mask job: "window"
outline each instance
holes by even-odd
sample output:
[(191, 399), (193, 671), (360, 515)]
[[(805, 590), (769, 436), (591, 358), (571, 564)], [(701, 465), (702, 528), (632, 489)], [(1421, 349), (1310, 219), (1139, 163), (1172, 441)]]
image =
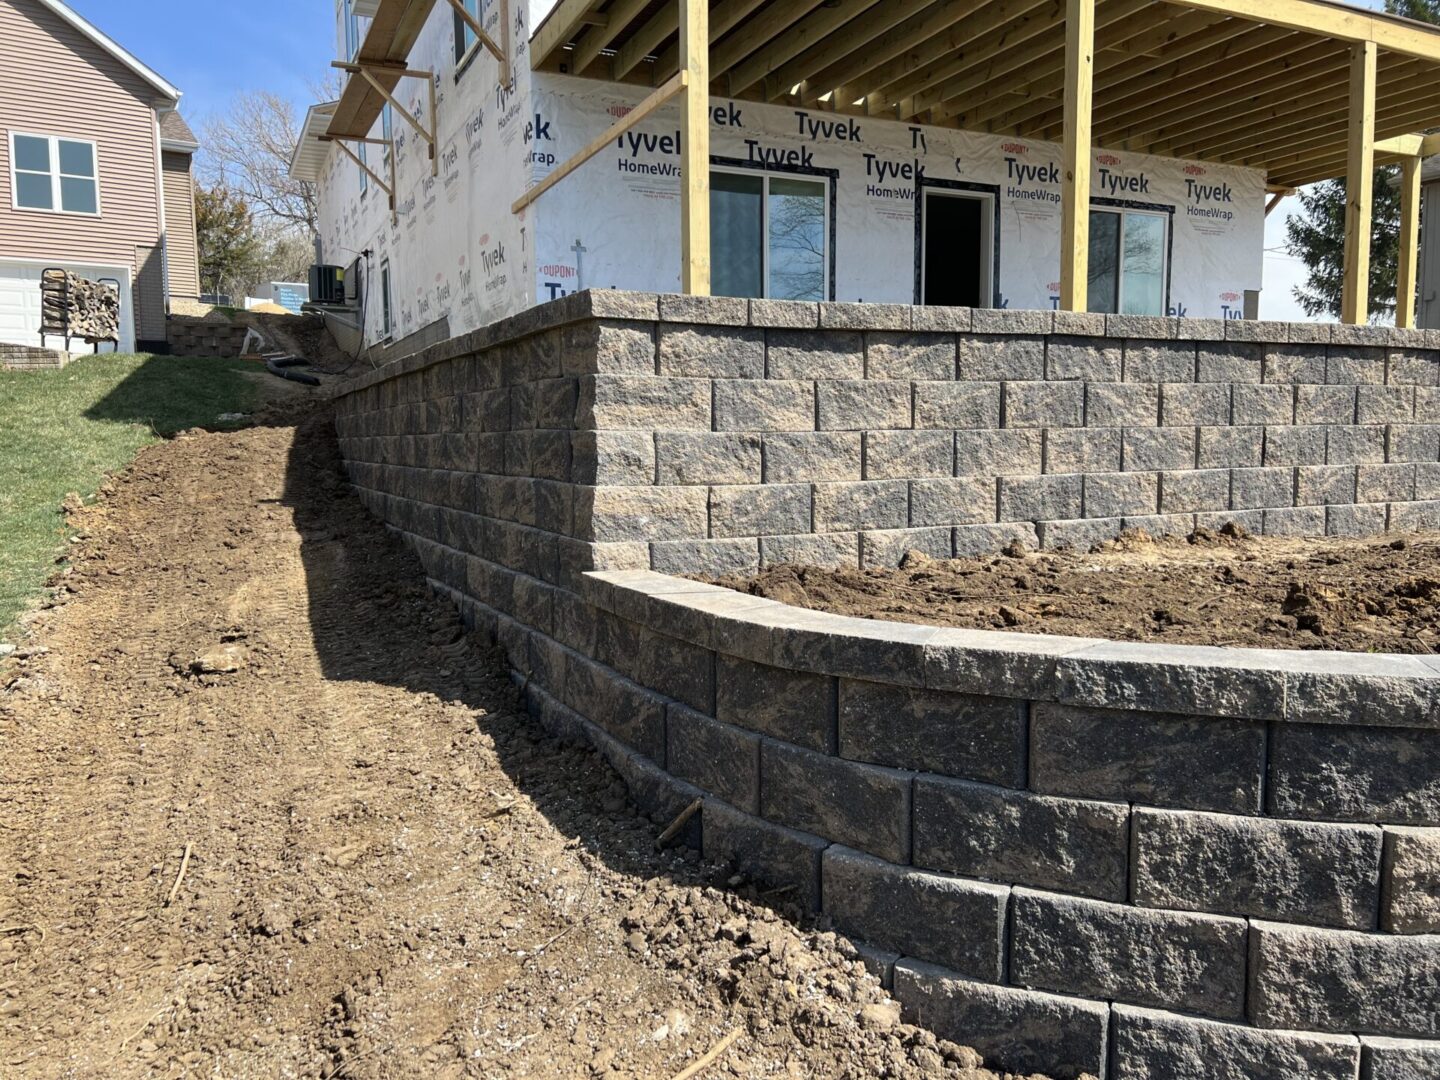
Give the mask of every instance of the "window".
[(11, 133), (12, 199), (15, 208), (95, 215), (100, 213), (96, 143), (87, 141)]
[[(454, 15), (455, 61), (460, 64), (479, 41), (470, 26), (457, 10)], [(478, 22), (482, 22), (480, 0), (462, 0), (464, 10)]]
[(353, 61), (358, 52), (361, 42), (359, 19), (354, 10), (354, 0), (342, 0), (345, 47), (346, 58)]
[(368, 165), (367, 158), (367, 144), (363, 142), (358, 144), (357, 153), (360, 163), (359, 171), (360, 193), (363, 198), (368, 189), (369, 178), (366, 166)]
[(751, 172), (715, 171), (711, 177), (712, 290), (714, 295), (799, 300), (822, 300), (828, 297), (828, 239), (829, 235), (828, 186), (826, 180)]
[(1156, 212), (1128, 210), (1091, 209), (1090, 216), (1089, 283), (1089, 308), (1090, 312), (1150, 315), (1164, 315), (1166, 310), (1167, 216)]
[(391, 277), (390, 265), (388, 260), (382, 260), (380, 274), (381, 310), (381, 338), (389, 338), (392, 334), (393, 326), (392, 322)]
[(393, 151), (393, 117), (391, 104), (387, 103), (382, 110), (382, 137), (384, 141), (382, 177), (389, 180), (391, 176), (391, 159)]

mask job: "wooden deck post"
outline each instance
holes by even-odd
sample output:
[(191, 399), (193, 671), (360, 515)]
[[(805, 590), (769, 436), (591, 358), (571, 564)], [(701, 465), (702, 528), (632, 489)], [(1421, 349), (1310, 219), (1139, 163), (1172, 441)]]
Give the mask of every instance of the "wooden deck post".
[(1395, 319), (1397, 328), (1412, 330), (1415, 326), (1418, 276), (1418, 258), (1419, 250), (1422, 159), (1417, 155), (1403, 159), (1401, 182), (1401, 219)]
[(1369, 309), (1368, 295), (1373, 202), (1376, 81), (1377, 48), (1373, 40), (1352, 44), (1349, 114), (1348, 168), (1346, 185), (1347, 205), (1342, 306), (1342, 323), (1363, 324), (1368, 321)]
[(679, 12), (680, 67), (686, 74), (686, 84), (683, 94), (681, 213), (682, 290), (686, 295), (708, 296), (711, 290), (710, 228), (709, 47), (709, 0), (678, 0)]
[(1093, 89), (1095, 0), (1067, 0), (1063, 136), (1064, 150), (1064, 174), (1062, 181), (1061, 309), (1067, 311), (1086, 311), (1088, 304), (1088, 254), (1092, 164), (1091, 152), (1092, 96)]

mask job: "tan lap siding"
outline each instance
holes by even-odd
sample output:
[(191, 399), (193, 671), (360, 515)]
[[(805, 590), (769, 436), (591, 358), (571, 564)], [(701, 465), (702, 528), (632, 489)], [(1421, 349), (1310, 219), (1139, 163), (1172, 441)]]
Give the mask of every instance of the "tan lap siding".
[(165, 208), (166, 240), (166, 258), (169, 296), (198, 300), (199, 293), (198, 258), (190, 155), (166, 151), (162, 156)]

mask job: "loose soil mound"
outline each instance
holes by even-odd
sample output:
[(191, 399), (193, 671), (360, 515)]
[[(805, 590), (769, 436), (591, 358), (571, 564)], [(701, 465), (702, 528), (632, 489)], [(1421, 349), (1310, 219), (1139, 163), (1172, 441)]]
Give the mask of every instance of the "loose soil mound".
[(343, 481), (328, 423), (192, 435), (149, 450), (75, 519), (85, 538), (58, 582), (62, 601), (35, 620), (35, 642), (0, 668), (0, 1073), (7, 1077), (519, 1077), (672, 1078), (732, 1031), (740, 1034), (703, 1077), (984, 1077), (975, 1054), (898, 1023), (897, 1011), (842, 939), (801, 921), (786, 900), (701, 863), (692, 851), (655, 852), (658, 825), (635, 813), (618, 778), (591, 753), (552, 743), (522, 711), (503, 669), (426, 590), (414, 559), (364, 512)]
[(787, 565), (771, 568), (754, 578), (726, 578), (719, 584), (798, 606), (858, 617), (948, 626), (1187, 644), (1427, 654), (1440, 650), (1440, 539), (1430, 536), (1359, 541), (1252, 538), (1231, 525), (1219, 534), (1204, 529), (1187, 538), (1156, 540), (1139, 531), (1086, 553), (1032, 553), (1015, 545), (998, 557), (935, 561), (913, 551), (898, 570), (832, 570)]

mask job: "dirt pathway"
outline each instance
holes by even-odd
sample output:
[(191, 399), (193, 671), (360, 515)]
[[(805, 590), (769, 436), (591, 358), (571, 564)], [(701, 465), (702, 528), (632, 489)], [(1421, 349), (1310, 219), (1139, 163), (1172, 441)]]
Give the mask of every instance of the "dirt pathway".
[(896, 1023), (896, 1011), (841, 941), (751, 902), (747, 883), (734, 894), (690, 853), (654, 853), (655, 824), (634, 814), (616, 777), (591, 754), (550, 743), (520, 711), (498, 664), (465, 635), (452, 611), (426, 594), (413, 559), (365, 514), (342, 481), (328, 423), (192, 435), (147, 451), (78, 522), (87, 534), (65, 579), (69, 599), (37, 619), (34, 654), (0, 667), (0, 1072), (7, 1077), (672, 1077), (733, 1030), (741, 1034), (705, 1076), (984, 1077), (973, 1054)]

